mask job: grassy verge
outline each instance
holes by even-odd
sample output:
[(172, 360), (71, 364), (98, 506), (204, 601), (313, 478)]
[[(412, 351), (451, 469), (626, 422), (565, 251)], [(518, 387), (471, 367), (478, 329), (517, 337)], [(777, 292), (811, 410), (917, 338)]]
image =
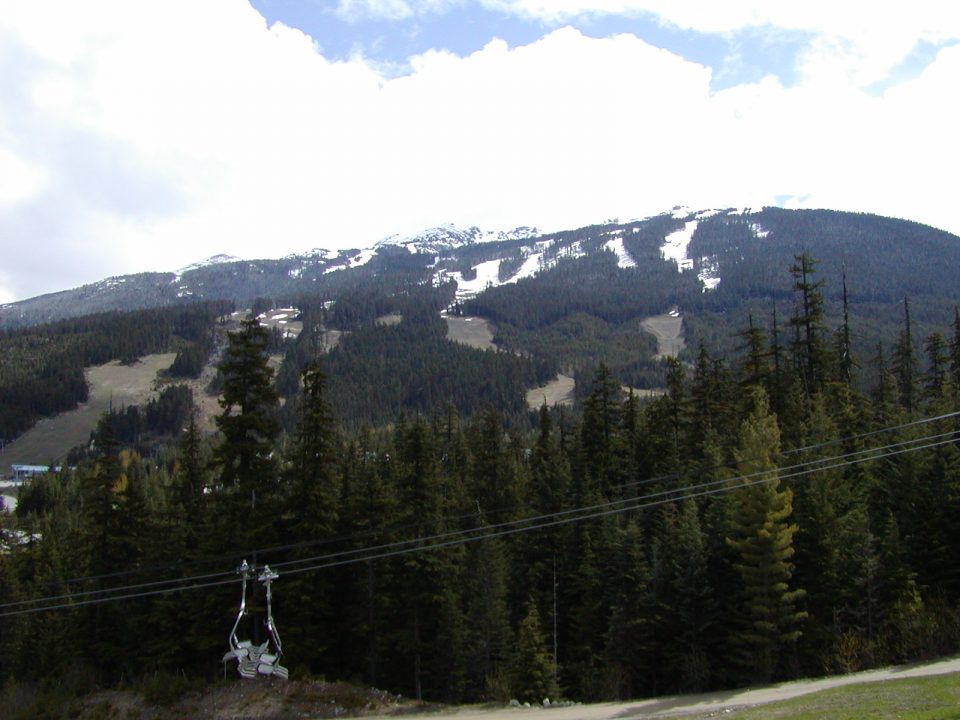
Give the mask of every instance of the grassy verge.
[(960, 719), (960, 674), (936, 676), (860, 684), (826, 690), (785, 701), (739, 710), (686, 717), (697, 719), (713, 718), (719, 716), (741, 720), (850, 720), (868, 718), (896, 718), (904, 720), (937, 720)]

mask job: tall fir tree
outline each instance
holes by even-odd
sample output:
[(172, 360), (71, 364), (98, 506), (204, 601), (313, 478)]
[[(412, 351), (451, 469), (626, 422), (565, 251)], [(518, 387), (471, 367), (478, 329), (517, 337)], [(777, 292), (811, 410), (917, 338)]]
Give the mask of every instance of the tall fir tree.
[[(299, 405), (299, 420), (283, 473), (285, 494), (284, 518), (291, 542), (306, 545), (293, 551), (293, 560), (317, 553), (318, 543), (330, 542), (336, 534), (338, 524), (339, 480), (337, 473), (340, 461), (338, 435), (332, 409), (326, 398), (324, 373), (318, 364), (310, 364), (302, 374), (303, 389)], [(298, 644), (288, 643), (287, 653), (299, 662), (309, 665), (314, 672), (321, 672), (325, 656), (330, 667), (329, 648), (334, 632), (333, 599), (336, 583), (335, 572), (327, 572), (298, 574), (284, 584), (284, 595), (286, 599), (288, 636), (295, 640), (304, 639)]]
[(541, 618), (536, 601), (531, 598), (526, 605), (526, 612), (518, 630), (511, 671), (511, 684), (513, 695), (521, 702), (542, 703), (551, 698), (556, 699), (558, 690), (555, 681), (555, 669), (542, 627)]
[(279, 521), (279, 465), (276, 451), (280, 428), (275, 414), (278, 400), (267, 352), (270, 335), (257, 319), (251, 317), (241, 322), (240, 330), (230, 334), (224, 359), (219, 368), (224, 385), (219, 404), (223, 412), (214, 419), (222, 438), (215, 451), (214, 461), (218, 470), (217, 499), (225, 545), (245, 550), (277, 544)]
[(797, 306), (795, 314), (789, 321), (795, 332), (795, 354), (798, 360), (800, 374), (806, 394), (810, 395), (818, 391), (824, 379), (827, 366), (827, 350), (825, 342), (823, 324), (823, 300), (822, 291), (823, 281), (813, 281), (817, 262), (808, 252), (796, 256), (790, 271), (794, 279), (793, 289), (797, 295)]
[(790, 650), (801, 635), (800, 624), (806, 614), (796, 608), (804, 590), (789, 588), (793, 572), (793, 539), (798, 527), (789, 522), (792, 511), (792, 491), (781, 489), (777, 470), (780, 447), (780, 435), (775, 416), (770, 415), (766, 393), (760, 388), (752, 388), (753, 409), (741, 424), (738, 447), (735, 453), (742, 486), (736, 489), (737, 503), (728, 543), (737, 551), (739, 558), (735, 566), (742, 579), (744, 611), (738, 637), (744, 653), (740, 658), (753, 680), (768, 681), (783, 671)]
[(897, 341), (893, 348), (892, 369), (895, 374), (899, 391), (900, 402), (909, 414), (913, 412), (916, 402), (917, 362), (914, 344), (909, 306), (909, 299), (904, 297), (904, 324)]

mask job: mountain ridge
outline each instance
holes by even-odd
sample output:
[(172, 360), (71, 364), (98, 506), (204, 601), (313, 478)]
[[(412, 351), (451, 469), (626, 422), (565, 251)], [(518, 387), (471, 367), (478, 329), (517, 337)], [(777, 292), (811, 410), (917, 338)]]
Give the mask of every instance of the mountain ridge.
[[(0, 328), (20, 327), (101, 312), (168, 306), (199, 299), (232, 301), (242, 306), (262, 297), (291, 299), (304, 294), (334, 295), (363, 285), (378, 276), (399, 285), (457, 282), (459, 300), (474, 296), (488, 287), (525, 279), (554, 268), (561, 261), (609, 252), (616, 256), (618, 269), (644, 273), (653, 264), (666, 260), (674, 262), (680, 274), (693, 271), (706, 291), (721, 291), (724, 279), (737, 278), (752, 263), (746, 252), (767, 252), (772, 246), (782, 257), (785, 245), (793, 245), (792, 252), (808, 248), (828, 265), (874, 264), (870, 252), (860, 252), (868, 238), (888, 254), (897, 252), (897, 243), (922, 243), (927, 247), (903, 259), (916, 270), (935, 252), (960, 247), (960, 240), (954, 235), (909, 221), (873, 215), (835, 211), (727, 208), (696, 211), (678, 207), (667, 213), (622, 223), (613, 221), (577, 229), (543, 234), (529, 226), (507, 231), (490, 231), (447, 224), (414, 233), (390, 235), (367, 248), (331, 250), (318, 248), (284, 257), (247, 260), (220, 254), (173, 271), (152, 271), (118, 276), (0, 306)], [(904, 283), (906, 290), (923, 293), (925, 285)], [(953, 287), (940, 273), (937, 281), (942, 287)], [(866, 294), (883, 295), (883, 289), (875, 287)], [(815, 228), (803, 218), (816, 217)], [(759, 275), (769, 283), (770, 271)], [(478, 274), (487, 280), (477, 283)]]

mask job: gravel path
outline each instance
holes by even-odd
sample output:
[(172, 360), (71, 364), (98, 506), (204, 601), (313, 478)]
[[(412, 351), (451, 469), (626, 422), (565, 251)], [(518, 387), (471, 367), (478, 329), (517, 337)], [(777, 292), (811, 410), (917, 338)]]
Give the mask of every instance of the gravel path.
[(722, 715), (724, 711), (784, 700), (840, 686), (960, 672), (960, 657), (930, 663), (893, 667), (839, 676), (808, 680), (802, 680), (768, 686), (703, 694), (665, 697), (631, 702), (578, 705), (567, 707), (539, 708), (510, 707), (498, 709), (483, 709), (471, 708), (430, 713), (430, 720), (524, 720), (538, 718), (545, 720), (619, 720), (713, 714)]

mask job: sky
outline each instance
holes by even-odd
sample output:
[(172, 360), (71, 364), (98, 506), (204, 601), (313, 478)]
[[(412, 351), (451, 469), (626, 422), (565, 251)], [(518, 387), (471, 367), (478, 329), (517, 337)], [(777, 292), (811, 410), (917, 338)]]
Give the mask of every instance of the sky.
[(133, 0), (0, 0), (0, 304), (133, 272), (174, 270), (221, 252), (247, 259), (278, 257), (307, 250), (367, 247), (387, 236), (448, 223), (498, 231), (525, 225), (548, 231), (656, 215), (675, 207), (824, 207), (908, 218), (960, 234), (956, 179), (960, 161), (960, 3), (938, 0), (843, 2), (832, 0)]

